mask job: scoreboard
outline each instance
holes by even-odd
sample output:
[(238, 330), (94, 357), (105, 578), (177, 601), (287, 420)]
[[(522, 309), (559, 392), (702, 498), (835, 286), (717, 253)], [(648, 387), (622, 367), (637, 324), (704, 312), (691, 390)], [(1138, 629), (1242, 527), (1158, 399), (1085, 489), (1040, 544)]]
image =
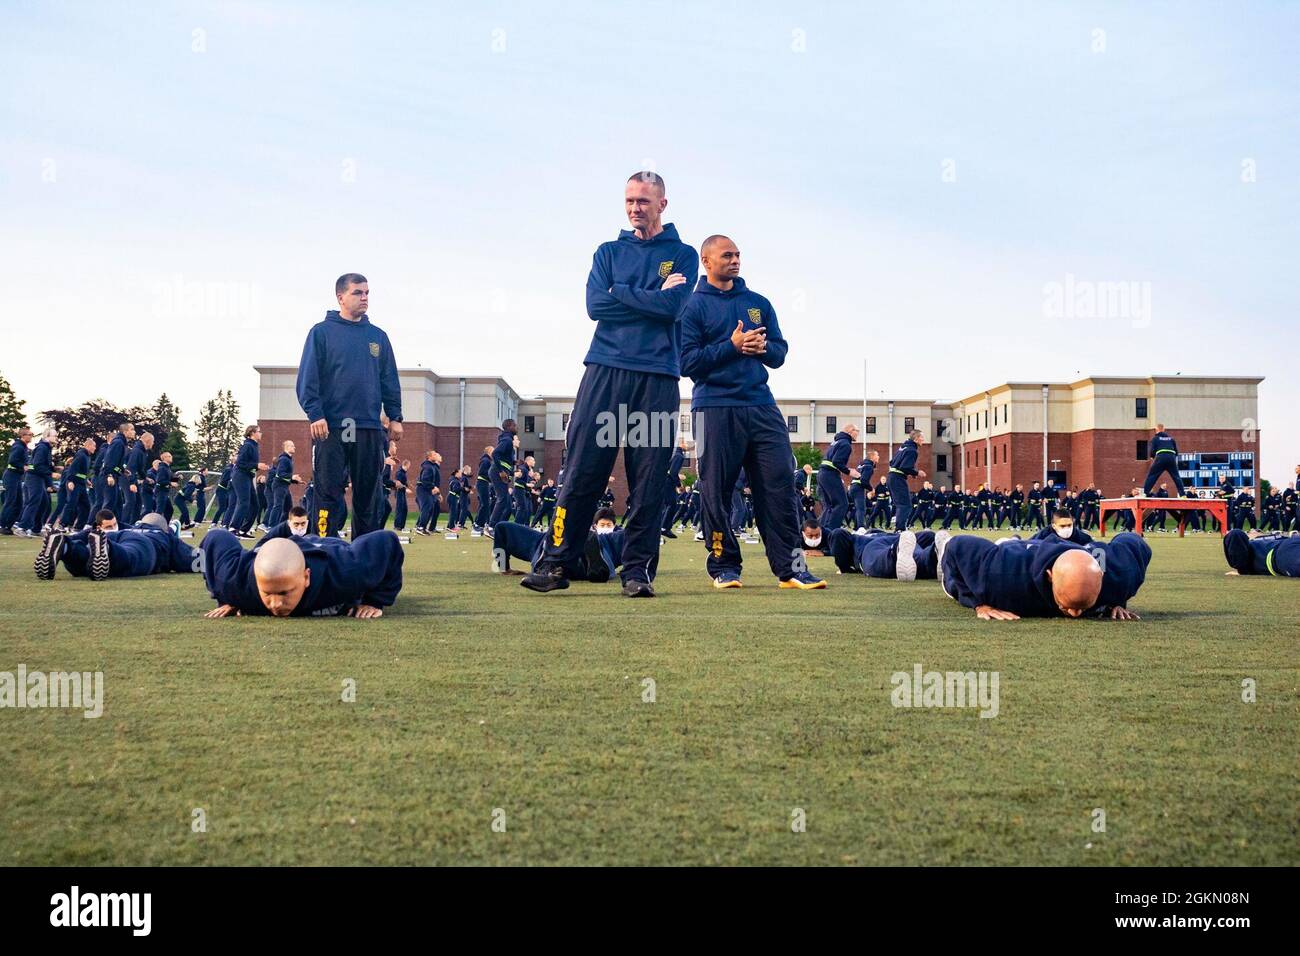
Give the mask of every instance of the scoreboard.
[(1178, 454), (1178, 466), (1181, 479), (1188, 494), (1200, 497), (1214, 497), (1224, 477), (1230, 478), (1238, 493), (1245, 491), (1257, 497), (1256, 484), (1255, 452), (1236, 451), (1232, 452), (1204, 452), (1182, 453)]

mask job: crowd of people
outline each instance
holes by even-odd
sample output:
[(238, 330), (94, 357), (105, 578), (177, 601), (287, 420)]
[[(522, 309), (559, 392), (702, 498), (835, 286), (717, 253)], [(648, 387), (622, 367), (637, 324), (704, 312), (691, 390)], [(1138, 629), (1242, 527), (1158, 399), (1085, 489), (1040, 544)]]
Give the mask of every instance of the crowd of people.
[[(850, 465), (859, 430), (848, 424), (830, 442), (819, 464), (796, 467), (785, 421), (767, 384), (769, 371), (783, 366), (789, 350), (771, 303), (740, 277), (740, 249), (727, 235), (710, 235), (696, 253), (661, 216), (668, 203), (662, 177), (645, 171), (628, 178), (623, 201), (630, 228), (597, 249), (587, 283), (587, 310), (595, 329), (569, 424), (563, 468), (550, 477), (521, 449), (516, 424), (509, 417), (478, 459), (443, 473), (443, 455), (426, 449), (417, 469), (398, 453), (403, 434), (401, 393), (392, 343), (369, 319), (366, 277), (348, 272), (334, 283), (338, 306), (309, 330), (299, 363), (296, 395), (310, 425), (311, 476), (304, 484), (289, 440), (265, 461), (256, 424), (211, 483), (205, 468), (181, 478), (168, 452), (153, 454), (154, 436), (125, 421), (109, 436), (87, 438), (61, 468), (54, 465), (52, 429), (33, 444), (30, 428), (15, 436), (4, 473), (0, 533), (42, 538), (34, 567), (39, 578), (52, 579), (58, 567), (95, 580), (163, 573), (201, 573), (219, 618), (242, 614), (381, 616), (401, 591), (402, 542), (386, 525), (403, 532), (414, 511), (413, 535), (434, 535), (445, 509), (446, 531), (490, 538), (497, 572), (514, 574), (510, 559), (528, 563), (520, 584), (539, 594), (619, 578), (626, 598), (653, 598), (660, 546), (683, 529), (705, 545), (707, 574), (716, 589), (742, 588), (741, 537), (754, 528), (779, 588), (812, 591), (827, 587), (808, 567), (807, 556), (829, 555), (839, 573), (910, 580), (936, 579), (949, 596), (990, 621), (1034, 616), (1134, 618), (1126, 606), (1143, 582), (1152, 551), (1138, 535), (1122, 533), (1103, 546), (1090, 538), (1100, 518), (1100, 489), (934, 486), (918, 462), (923, 433), (912, 429), (884, 466), (874, 449)], [(1224, 553), (1235, 573), (1297, 577), (1296, 486), (1268, 493), (1256, 520), (1254, 499), (1225, 480), (1218, 493), (1231, 505)], [(1183, 497), (1174, 438), (1157, 425), (1146, 482), (1128, 496)], [(674, 434), (682, 375), (691, 379), (696, 476), (683, 471), (688, 444)], [(629, 429), (612, 440), (604, 421), (617, 410), (619, 418), (671, 421), (668, 436)], [(623, 515), (615, 514), (613, 466), (621, 452), (628, 486)], [(957, 528), (1036, 532), (998, 540), (952, 533)], [(197, 550), (181, 540), (182, 531), (210, 522)], [(1143, 530), (1163, 530), (1167, 515), (1156, 511)], [(1132, 514), (1120, 512), (1117, 527), (1134, 531)]]

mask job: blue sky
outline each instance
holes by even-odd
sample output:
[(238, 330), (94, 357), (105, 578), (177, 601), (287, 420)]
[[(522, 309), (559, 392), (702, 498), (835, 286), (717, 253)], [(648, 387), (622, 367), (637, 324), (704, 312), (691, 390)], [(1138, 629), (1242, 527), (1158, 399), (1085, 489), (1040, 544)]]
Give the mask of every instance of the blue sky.
[[(391, 334), (400, 364), (450, 373), (500, 373), (524, 393), (573, 391), (591, 332), (581, 293), (592, 250), (624, 225), (620, 193), (626, 176), (648, 162), (668, 180), (669, 214), (689, 242), (720, 231), (738, 240), (748, 283), (772, 299), (791, 344), (790, 362), (772, 380), (778, 395), (859, 396), (865, 355), (873, 394), (949, 400), (1004, 380), (1071, 380), (1084, 374), (1261, 374), (1265, 477), (1284, 479), (1300, 459), (1296, 261), (1300, 235), (1300, 4), (1151, 4), (565, 3), (385, 4), (9, 2), (0, 47), (7, 68), (0, 89), (0, 249), (21, 291), (6, 302), (1, 369), (34, 411), (99, 396), (128, 405), (167, 391), (192, 419), (200, 402), (227, 385), (256, 414), (256, 363), (296, 362), (306, 328), (332, 305), (332, 278), (353, 269), (371, 278), (371, 317)], [(1127, 283), (1149, 295), (1150, 312), (1065, 319), (1048, 314), (1044, 288), (1065, 281)]]

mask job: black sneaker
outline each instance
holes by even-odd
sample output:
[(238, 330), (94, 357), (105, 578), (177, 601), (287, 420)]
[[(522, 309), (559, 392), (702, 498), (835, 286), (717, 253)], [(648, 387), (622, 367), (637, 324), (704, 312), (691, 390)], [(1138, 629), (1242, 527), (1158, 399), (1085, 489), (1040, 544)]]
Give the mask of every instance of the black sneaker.
[(584, 549), (584, 557), (587, 570), (587, 580), (592, 583), (607, 583), (611, 575), (601, 552), (598, 536), (593, 533), (589, 533)]
[(562, 569), (540, 566), (521, 579), (521, 586), (540, 593), (546, 593), (554, 590), (567, 589), (571, 584)]
[(42, 546), (35, 559), (34, 568), (37, 578), (43, 580), (50, 580), (54, 578), (58, 562), (61, 558), (65, 537), (61, 531), (53, 531), (45, 536)]
[(643, 597), (648, 598), (655, 597), (655, 592), (649, 582), (637, 579), (631, 579), (624, 583), (622, 591), (623, 596), (633, 598)]
[(91, 532), (88, 537), (88, 542), (90, 546), (91, 556), (89, 566), (90, 576), (93, 581), (104, 581), (109, 577), (110, 565), (108, 543), (102, 532)]
[(670, 539), (674, 539), (678, 536), (671, 530), (662, 531), (662, 535), (666, 538)]

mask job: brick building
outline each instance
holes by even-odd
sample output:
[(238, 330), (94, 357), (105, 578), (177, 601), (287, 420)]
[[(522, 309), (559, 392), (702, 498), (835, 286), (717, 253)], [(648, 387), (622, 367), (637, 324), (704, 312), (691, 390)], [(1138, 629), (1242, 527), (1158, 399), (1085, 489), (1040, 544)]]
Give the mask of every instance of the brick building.
[(1093, 482), (1108, 496), (1116, 497), (1141, 484), (1148, 470), (1147, 445), (1157, 423), (1163, 423), (1178, 441), (1180, 452), (1210, 455), (1248, 453), (1254, 462), (1254, 475), (1234, 483), (1254, 490), (1261, 467), (1258, 419), (1258, 377), (1151, 376), (1143, 378), (1089, 377), (1069, 384), (1005, 383), (946, 406), (936, 406), (935, 416), (951, 448), (959, 482), (973, 487), (981, 482), (1002, 488), (1050, 479), (1054, 484), (1082, 488)]
[[(1160, 421), (1177, 437), (1181, 452), (1251, 453), (1259, 475), (1258, 387), (1263, 378), (1154, 376), (1129, 378), (1091, 377), (1071, 383), (1005, 383), (956, 401), (778, 398), (778, 406), (787, 420), (792, 446), (812, 443), (822, 449), (845, 424), (858, 424), (867, 449), (877, 449), (884, 464), (912, 427), (925, 436), (918, 462), (937, 486), (988, 484), (1009, 487), (1050, 477), (1057, 484), (1081, 488), (1094, 481), (1107, 495), (1118, 496), (1140, 482), (1146, 473), (1145, 444)], [(545, 475), (554, 475), (564, 462), (564, 438), (575, 398), (569, 394), (523, 397), (500, 377), (442, 375), (420, 368), (400, 370), (405, 424), (401, 453), (417, 463), (429, 447), (442, 452), (445, 473), (462, 461), (475, 467), (484, 446), (494, 442), (502, 418), (513, 417), (518, 422), (522, 454), (533, 454)], [(301, 450), (296, 470), (305, 477), (310, 473), (308, 425), (295, 397), (295, 366), (256, 366), (260, 377), (259, 422), (264, 430), (263, 457), (273, 459), (284, 439), (293, 439)], [(685, 387), (678, 420), (679, 433), (690, 439), (689, 388)], [(624, 505), (626, 486), (621, 456), (613, 474), (619, 508)], [(854, 464), (863, 453), (855, 447)]]

